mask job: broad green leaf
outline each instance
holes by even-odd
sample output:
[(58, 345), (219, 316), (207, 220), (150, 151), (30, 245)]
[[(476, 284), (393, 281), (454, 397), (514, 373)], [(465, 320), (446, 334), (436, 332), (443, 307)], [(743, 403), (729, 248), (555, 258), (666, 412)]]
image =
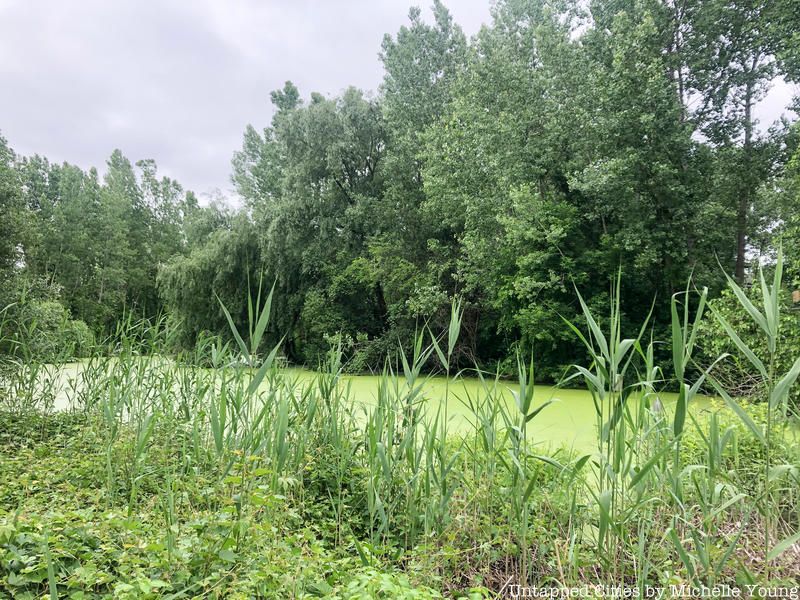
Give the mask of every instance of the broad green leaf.
[(610, 510), (611, 506), (611, 492), (608, 490), (604, 490), (597, 499), (600, 513), (599, 516), (599, 522), (598, 545), (602, 546), (604, 542), (611, 518)]
[(228, 549), (219, 550), (218, 557), (227, 562), (236, 562), (236, 554), (232, 550)]

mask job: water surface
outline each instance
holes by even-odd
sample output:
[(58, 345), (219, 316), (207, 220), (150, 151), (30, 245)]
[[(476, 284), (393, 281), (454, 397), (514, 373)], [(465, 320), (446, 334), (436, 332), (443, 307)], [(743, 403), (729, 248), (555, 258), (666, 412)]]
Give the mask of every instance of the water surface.
[[(543, 385), (536, 385), (534, 395), (534, 407), (552, 399), (552, 403), (543, 410), (528, 424), (528, 439), (534, 444), (550, 447), (563, 447), (586, 451), (596, 447), (596, 412), (590, 393), (584, 389), (566, 389)], [(471, 429), (472, 415), (467, 405), (468, 398), (478, 398), (484, 394), (484, 384), (476, 377), (464, 377), (451, 382), (448, 389), (445, 377), (425, 377), (423, 385), (423, 397), (429, 408), (436, 409), (448, 397), (447, 408), (449, 430), (465, 432)], [(368, 375), (346, 375), (341, 378), (341, 384), (349, 387), (352, 398), (358, 409), (367, 410), (375, 404), (381, 376)], [(69, 407), (70, 380), (75, 380), (83, 367), (83, 363), (71, 363), (60, 367), (60, 390), (56, 398), (55, 410), (63, 410)], [(500, 380), (497, 384), (497, 394), (508, 407), (512, 407), (514, 402), (512, 393), (518, 390), (518, 385), (512, 381)], [(290, 368), (285, 370), (285, 374), (303, 385), (312, 384), (317, 373), (306, 369)], [(667, 408), (675, 402), (676, 394), (664, 393), (658, 397)], [(695, 411), (704, 411), (709, 405), (709, 399), (699, 398), (694, 405)], [(486, 384), (493, 388), (495, 382), (489, 379)]]

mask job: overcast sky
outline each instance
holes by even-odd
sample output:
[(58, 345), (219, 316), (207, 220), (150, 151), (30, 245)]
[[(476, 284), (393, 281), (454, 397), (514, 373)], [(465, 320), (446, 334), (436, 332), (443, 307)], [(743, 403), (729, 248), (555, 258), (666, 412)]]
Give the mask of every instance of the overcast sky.
[[(394, 33), (406, 22), (409, 5), (431, 3), (410, 0), (83, 0), (0, 0), (0, 133), (19, 154), (41, 154), (56, 162), (67, 161), (86, 167), (102, 167), (113, 149), (120, 148), (132, 161), (153, 157), (162, 172), (201, 194), (217, 189), (230, 196), (230, 160), (248, 123), (262, 128), (271, 119), (269, 93), (291, 78), (306, 98), (312, 90), (333, 96), (351, 84), (366, 90), (376, 90), (383, 76), (378, 54), (383, 33)], [(489, 20), (490, 0), (449, 0), (450, 12), (469, 36)], [(779, 84), (757, 111), (762, 123), (778, 119), (791, 94), (787, 86)]]

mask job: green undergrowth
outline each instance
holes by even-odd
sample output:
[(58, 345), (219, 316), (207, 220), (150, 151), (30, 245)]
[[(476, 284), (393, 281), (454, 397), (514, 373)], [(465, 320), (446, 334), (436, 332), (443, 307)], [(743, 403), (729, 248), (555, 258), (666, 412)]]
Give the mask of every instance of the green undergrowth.
[[(423, 585), (421, 578), (377, 559), (374, 566), (364, 566), (351, 539), (334, 546), (335, 525), (321, 499), (299, 501), (288, 488), (285, 493), (274, 493), (255, 476), (248, 508), (241, 511), (234, 482), (245, 459), (225, 481), (214, 476), (174, 474), (174, 441), (156, 434), (147, 470), (138, 477), (139, 496), (135, 513), (126, 502), (111, 501), (107, 495), (101, 431), (92, 419), (70, 414), (23, 418), (6, 414), (2, 416), (4, 434), (0, 457), (0, 597), (37, 598), (48, 592), (48, 570), (52, 568), (59, 597), (84, 598), (226, 597), (233, 598), (267, 597), (272, 598), (328, 596), (337, 597), (436, 598), (440, 595)], [(122, 459), (134, 441), (124, 434), (113, 450)], [(115, 497), (126, 498), (132, 482), (121, 479)], [(164, 488), (171, 485), (170, 506), (165, 506)], [(170, 482), (164, 476), (173, 471)]]
[[(60, 598), (182, 598), (186, 597), (267, 598), (309, 597), (383, 598), (491, 597), (519, 567), (519, 541), (505, 505), (512, 481), (507, 480), (492, 490), (471, 478), (474, 470), (465, 452), (459, 469), (464, 478), (452, 501), (450, 523), (439, 535), (418, 539), (413, 547), (404, 548), (401, 538), (375, 546), (369, 542), (366, 492), (369, 473), (353, 468), (345, 482), (345, 533), (330, 508), (330, 449), (310, 449), (303, 482), (284, 480), (274, 492), (267, 471), (249, 466), (259, 461), (242, 455), (224, 478), (214, 464), (177, 464), (184, 441), (172, 431), (153, 431), (146, 470), (135, 474), (124, 469), (137, 442), (134, 430), (126, 430), (115, 443), (112, 456), (121, 467), (112, 498), (107, 489), (103, 423), (92, 416), (69, 413), (21, 416), (3, 412), (0, 455), (0, 597), (37, 598), (48, 595), (51, 572)], [(596, 581), (590, 544), (579, 543), (570, 550), (570, 532), (592, 528), (596, 523), (587, 494), (574, 494), (580, 487), (543, 462), (535, 471), (536, 485), (529, 522), (530, 580), (544, 583)], [(727, 416), (723, 419), (736, 441), (720, 466), (719, 482), (755, 479), (763, 459), (746, 430)], [(653, 575), (662, 583), (683, 581), (683, 570), (666, 540), (650, 552), (662, 572)], [(684, 456), (687, 461), (702, 459), (703, 438), (696, 432), (686, 438)], [(780, 453), (779, 462), (800, 467), (800, 448), (789, 438)], [(784, 489), (784, 510), (797, 510), (796, 480)], [(792, 562), (785, 562), (774, 580), (792, 583)], [(239, 496), (242, 477), (251, 478), (247, 502)], [(668, 510), (648, 514), (669, 526)], [(134, 508), (129, 500), (135, 477), (138, 496)], [(726, 573), (735, 584), (737, 568)], [(579, 567), (571, 574), (567, 561)], [(397, 523), (398, 531), (409, 525)]]
[[(1, 413), (3, 435), (0, 460), (0, 597), (37, 598), (48, 594), (50, 569), (60, 598), (176, 598), (181, 597), (272, 598), (305, 597), (362, 598), (439, 598), (442, 589), (462, 597), (488, 597), (483, 580), (501, 566), (513, 569), (516, 547), (501, 503), (492, 500), (492, 490), (473, 488), (476, 494), (459, 493), (452, 499), (454, 516), (447, 534), (420, 540), (414, 548), (403, 549), (401, 538), (381, 545), (371, 545), (365, 495), (369, 473), (355, 468), (345, 483), (348, 510), (344, 534), (330, 508), (329, 449), (310, 450), (303, 481), (281, 480), (277, 493), (271, 486), (271, 472), (250, 466), (259, 462), (256, 457), (240, 456), (226, 476), (213, 463), (176, 465), (184, 442), (172, 431), (154, 431), (145, 471), (135, 474), (125, 468), (137, 442), (134, 430), (126, 429), (112, 447), (113, 459), (121, 468), (113, 491), (108, 493), (103, 423), (94, 417), (71, 413), (17, 415)], [(547, 554), (547, 541), (562, 512), (556, 503), (534, 520), (542, 532), (541, 551)], [(551, 471), (539, 469), (542, 506), (559, 498)], [(247, 477), (249, 498), (242, 500), (240, 483)], [(135, 509), (129, 499), (135, 482), (137, 494)], [(553, 557), (542, 569), (556, 565)]]

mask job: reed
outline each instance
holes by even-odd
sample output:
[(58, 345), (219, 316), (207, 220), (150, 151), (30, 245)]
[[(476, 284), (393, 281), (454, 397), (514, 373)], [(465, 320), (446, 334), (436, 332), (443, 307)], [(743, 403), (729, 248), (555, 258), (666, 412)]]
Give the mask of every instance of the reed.
[[(669, 563), (696, 586), (729, 582), (733, 570), (767, 582), (782, 556), (798, 542), (798, 467), (779, 449), (791, 414), (787, 393), (800, 374), (800, 358), (786, 373), (775, 373), (775, 357), (781, 352), (779, 324), (782, 259), (780, 255), (771, 285), (760, 276), (761, 301), (757, 307), (733, 281), (730, 287), (767, 339), (767, 355), (758, 356), (711, 304), (711, 310), (739, 350), (765, 378), (766, 413), (763, 425), (714, 378), (715, 363), (703, 370), (694, 363), (698, 326), (709, 306), (707, 291), (688, 286), (671, 299), (671, 363), (663, 368), (648, 319), (630, 328), (623, 320), (618, 277), (612, 286), (608, 315), (597, 316), (577, 290), (583, 323), (566, 323), (591, 357), (587, 365), (573, 365), (560, 385), (583, 384), (593, 398), (598, 444), (590, 454), (541, 448), (533, 431), (559, 393), (543, 396), (535, 384), (536, 362), (518, 353), (514, 385), (474, 366), (479, 391), (455, 392), (463, 372), (452, 372), (462, 319), (461, 303), (453, 301), (447, 331), (437, 336), (428, 328), (416, 335), (410, 348), (399, 347), (397, 371), (387, 359), (371, 405), (358, 406), (345, 379), (341, 344), (333, 344), (312, 382), (302, 382), (276, 366), (280, 343), (265, 348), (273, 291), (263, 294), (261, 282), (247, 304), (247, 323), (240, 327), (221, 302), (233, 342), (203, 337), (191, 352), (168, 356), (175, 333), (167, 319), (144, 321), (129, 316), (94, 352), (74, 379), (64, 383), (57, 366), (43, 364), (26, 353), (24, 339), (4, 361), (1, 402), (15, 415), (44, 415), (37, 427), (46, 428), (56, 394), (67, 394), (70, 411), (93, 426), (101, 445), (104, 500), (107, 509), (121, 508), (131, 527), (141, 512), (156, 506), (167, 564), (180, 558), (187, 511), (200, 502), (218, 515), (221, 535), (213, 555), (233, 566), (255, 541), (255, 531), (267, 521), (330, 519), (332, 546), (358, 556), (363, 566), (430, 564), (435, 577), (447, 577), (446, 561), (474, 561), (482, 574), (500, 572), (521, 585), (542, 583), (546, 573), (562, 585), (592, 577), (604, 582), (655, 583)], [(738, 463), (745, 460), (738, 447), (755, 439), (763, 455), (755, 489)], [(756, 526), (766, 531), (759, 545), (763, 569), (744, 563), (741, 551)], [(432, 402), (426, 368), (437, 359), (446, 379), (443, 402)], [(700, 413), (694, 406), (711, 385), (729, 408)], [(448, 405), (452, 395), (467, 409), (468, 430), (453, 431)], [(58, 587), (58, 556), (49, 557), (48, 590)], [(185, 491), (193, 485), (208, 491), (207, 497), (190, 500)], [(674, 407), (664, 402), (664, 389), (677, 389)]]

